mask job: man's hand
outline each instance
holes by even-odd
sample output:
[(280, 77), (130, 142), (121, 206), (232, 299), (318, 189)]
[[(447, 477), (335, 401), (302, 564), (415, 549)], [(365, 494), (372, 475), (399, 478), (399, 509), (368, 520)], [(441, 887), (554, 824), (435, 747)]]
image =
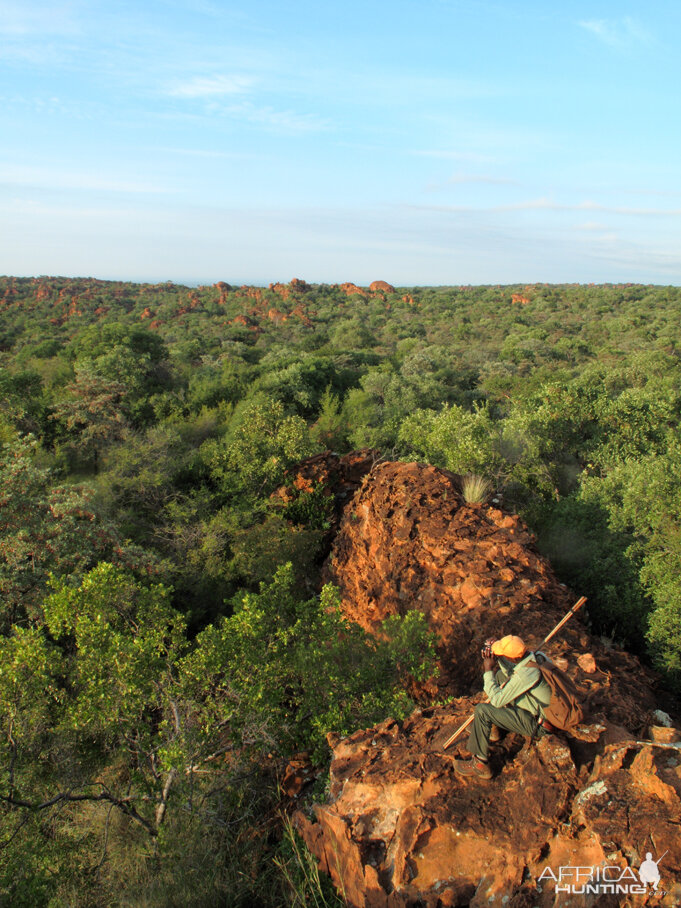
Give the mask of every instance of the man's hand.
[(495, 659), (492, 657), (483, 657), (483, 671), (485, 672), (489, 671), (493, 671), (495, 663)]

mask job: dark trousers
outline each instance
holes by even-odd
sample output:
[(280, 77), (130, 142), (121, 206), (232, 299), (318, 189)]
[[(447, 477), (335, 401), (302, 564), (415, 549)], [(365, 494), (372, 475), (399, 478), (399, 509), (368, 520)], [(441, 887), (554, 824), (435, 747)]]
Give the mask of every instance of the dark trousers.
[(484, 759), (488, 757), (490, 733), (493, 725), (503, 730), (520, 733), (525, 736), (538, 738), (544, 736), (544, 730), (538, 724), (538, 717), (523, 709), (516, 706), (494, 707), (489, 703), (481, 703), (476, 706), (474, 712), (474, 720), (467, 746), (470, 753)]

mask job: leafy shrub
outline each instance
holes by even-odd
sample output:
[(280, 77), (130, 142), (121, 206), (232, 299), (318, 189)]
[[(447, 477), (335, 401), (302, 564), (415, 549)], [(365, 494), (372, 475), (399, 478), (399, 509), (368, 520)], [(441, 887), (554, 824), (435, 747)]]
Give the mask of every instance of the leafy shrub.
[(382, 637), (373, 637), (341, 615), (337, 591), (327, 584), (320, 596), (302, 602), (294, 592), (291, 564), (279, 569), (270, 585), (263, 585), (259, 594), (246, 594), (233, 603), (234, 614), (198, 635), (195, 649), (181, 664), (187, 697), (205, 701), (211, 718), (205, 729), (227, 726), (234, 741), (280, 748), (284, 754), (300, 748), (312, 749), (319, 760), (326, 751), (325, 735), (332, 730), (344, 735), (358, 727), (369, 725), (389, 715), (404, 716), (412, 706), (403, 689), (409, 676), (423, 679), (433, 673), (434, 641), (420, 612), (409, 612), (405, 618), (392, 618), (384, 625)]

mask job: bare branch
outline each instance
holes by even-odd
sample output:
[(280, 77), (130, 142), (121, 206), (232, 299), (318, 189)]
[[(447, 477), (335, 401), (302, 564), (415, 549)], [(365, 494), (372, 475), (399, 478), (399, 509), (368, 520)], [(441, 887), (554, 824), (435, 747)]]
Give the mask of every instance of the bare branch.
[(156, 838), (158, 831), (154, 825), (137, 811), (132, 802), (132, 798), (118, 798), (106, 790), (96, 794), (73, 794), (69, 791), (61, 792), (48, 800), (36, 803), (17, 798), (12, 795), (0, 795), (0, 800), (12, 806), (36, 812), (47, 809), (58, 804), (77, 802), (108, 802), (115, 806), (144, 827), (152, 838)]
[(107, 853), (109, 836), (110, 820), (113, 809), (116, 805), (112, 803), (108, 810), (105, 825), (104, 839), (101, 859), (96, 869), (98, 877), (107, 857)]
[(169, 796), (172, 785), (177, 775), (176, 769), (172, 769), (167, 775), (162, 794), (161, 801), (156, 810), (156, 824), (158, 828), (162, 825), (165, 815)]

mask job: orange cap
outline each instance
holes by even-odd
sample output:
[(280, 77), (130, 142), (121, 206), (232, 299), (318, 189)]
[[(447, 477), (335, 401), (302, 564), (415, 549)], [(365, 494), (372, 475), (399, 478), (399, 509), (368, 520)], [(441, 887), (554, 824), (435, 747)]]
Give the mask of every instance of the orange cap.
[(491, 649), (493, 654), (499, 656), (505, 656), (511, 659), (519, 658), (525, 655), (526, 651), (526, 647), (523, 641), (520, 637), (512, 635), (508, 635), (496, 641), (492, 645)]

